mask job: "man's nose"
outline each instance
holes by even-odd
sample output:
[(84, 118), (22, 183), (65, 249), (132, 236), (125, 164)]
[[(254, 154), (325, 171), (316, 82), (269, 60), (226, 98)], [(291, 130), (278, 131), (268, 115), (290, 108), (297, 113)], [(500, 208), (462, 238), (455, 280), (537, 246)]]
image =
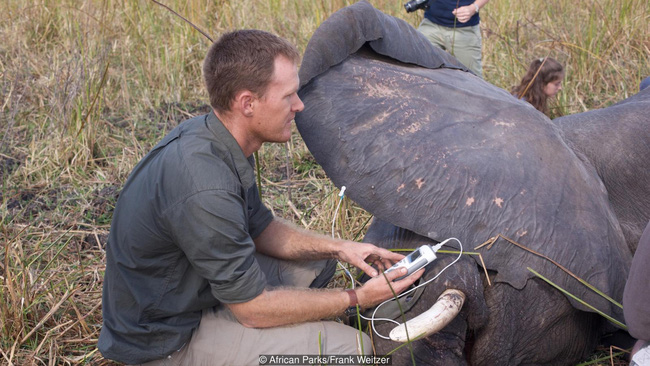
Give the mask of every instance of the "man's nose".
[(296, 95), (295, 100), (296, 98), (296, 100), (293, 105), (293, 109), (295, 112), (299, 112), (303, 110), (304, 108), (304, 104), (300, 98)]

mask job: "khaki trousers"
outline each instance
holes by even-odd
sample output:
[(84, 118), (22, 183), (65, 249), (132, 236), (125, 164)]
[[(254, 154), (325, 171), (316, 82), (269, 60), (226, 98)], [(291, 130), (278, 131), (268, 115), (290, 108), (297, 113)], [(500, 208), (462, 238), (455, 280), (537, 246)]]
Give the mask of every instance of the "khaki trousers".
[[(243, 327), (226, 307), (221, 305), (214, 308), (204, 310), (199, 326), (194, 332), (189, 342), (179, 350), (166, 358), (142, 364), (142, 366), (243, 366), (260, 364), (260, 355), (294, 355), (298, 354), (321, 355), (343, 355), (372, 354), (371, 342), (368, 336), (351, 327), (332, 321), (312, 322), (289, 326), (260, 329)], [(262, 255), (256, 255), (259, 263), (266, 275), (270, 286), (309, 287), (319, 274), (333, 265), (331, 261), (299, 262), (281, 261)], [(363, 354), (361, 351), (363, 341)]]
[(460, 27), (453, 28), (441, 26), (432, 22), (424, 17), (418, 29), (432, 44), (450, 53), (464, 65), (478, 76), (482, 78), (482, 40), (479, 25), (467, 27)]

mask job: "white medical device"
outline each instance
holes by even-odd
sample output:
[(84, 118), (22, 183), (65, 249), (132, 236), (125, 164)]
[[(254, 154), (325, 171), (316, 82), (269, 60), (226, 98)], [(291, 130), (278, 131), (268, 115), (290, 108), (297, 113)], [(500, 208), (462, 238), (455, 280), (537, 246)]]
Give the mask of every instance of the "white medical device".
[(418, 248), (407, 256), (386, 270), (384, 273), (388, 273), (400, 267), (405, 267), (407, 270), (407, 274), (397, 278), (394, 281), (400, 280), (414, 273), (429, 264), (437, 258), (436, 253), (443, 244), (439, 244), (432, 246), (425, 244)]

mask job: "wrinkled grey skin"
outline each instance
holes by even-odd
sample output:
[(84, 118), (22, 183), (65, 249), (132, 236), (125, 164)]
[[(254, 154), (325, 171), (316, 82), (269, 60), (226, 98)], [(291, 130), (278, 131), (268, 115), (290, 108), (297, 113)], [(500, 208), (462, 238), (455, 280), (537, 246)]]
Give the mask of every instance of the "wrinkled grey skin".
[[(473, 75), (448, 54), (434, 47), (405, 22), (381, 13), (364, 1), (335, 13), (314, 34), (306, 50), (300, 70), (301, 86), (299, 93), (306, 107), (296, 118), (297, 127), (312, 154), (337, 186), (346, 185), (348, 196), (379, 219), (370, 228), (365, 240), (389, 248), (416, 248), (420, 243), (457, 237), (467, 251), (500, 233), (554, 261), (615, 299), (620, 300), (631, 261), (631, 252), (596, 163), (590, 162), (588, 153), (574, 152), (564, 138), (567, 133), (527, 103)], [(493, 285), (488, 286), (477, 256), (465, 256), (428, 287), (406, 317), (416, 315), (431, 306), (445, 288), (457, 288), (466, 293), (468, 299), (459, 317), (441, 332), (413, 343), (416, 363), (446, 365), (470, 363), (480, 365), (531, 364), (571, 364), (591, 353), (600, 334), (612, 326), (582, 304), (559, 293), (528, 270), (528, 266), (610, 316), (622, 321), (622, 310), (585, 287), (548, 260), (499, 239), (491, 248), (480, 249)], [(411, 364), (411, 354), (404, 348), (396, 354), (394, 364)], [(429, 270), (433, 275), (453, 258), (443, 255)], [(384, 353), (400, 344), (378, 340), (378, 353)], [(385, 336), (392, 327), (386, 324), (379, 329)], [(568, 143), (578, 145), (577, 137)]]
[(565, 141), (586, 165), (594, 167), (606, 188), (613, 208), (629, 247), (635, 251), (643, 230), (650, 219), (650, 159), (648, 155), (650, 148), (650, 88), (646, 88), (635, 95), (607, 108), (557, 118), (553, 121), (563, 132)]
[[(599, 315), (575, 309), (562, 294), (538, 279), (530, 279), (524, 288), (518, 290), (506, 283), (498, 282), (488, 286), (485, 276), (473, 260), (461, 256), (461, 261), (443, 272), (442, 278), (427, 285), (420, 299), (405, 315), (409, 319), (427, 310), (445, 289), (452, 288), (462, 290), (468, 296), (460, 314), (443, 330), (423, 340), (413, 343), (413, 355), (418, 365), (573, 365), (590, 355), (597, 344), (599, 334), (603, 333), (603, 322)], [(364, 240), (389, 248), (399, 247), (414, 248), (434, 241), (375, 218)], [(439, 254), (439, 259), (427, 267), (425, 278), (430, 278), (453, 260), (457, 255)], [(393, 365), (412, 365), (411, 353), (406, 347), (394, 353)], [(380, 340), (375, 342), (378, 354), (387, 354), (399, 345), (394, 342)], [(394, 324), (384, 324), (377, 327), (380, 334), (388, 335)], [(494, 282), (494, 273), (490, 272), (490, 277)]]

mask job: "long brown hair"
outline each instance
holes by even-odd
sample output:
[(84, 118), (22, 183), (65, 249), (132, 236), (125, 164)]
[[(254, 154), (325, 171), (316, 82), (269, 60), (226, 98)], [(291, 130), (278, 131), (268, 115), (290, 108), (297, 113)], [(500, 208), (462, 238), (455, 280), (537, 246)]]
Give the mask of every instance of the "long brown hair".
[(511, 93), (518, 98), (523, 99), (530, 103), (537, 109), (543, 113), (547, 114), (547, 96), (544, 92), (544, 87), (549, 83), (562, 79), (564, 76), (564, 67), (557, 61), (551, 57), (547, 57), (533, 60), (524, 76), (521, 80), (520, 84), (512, 88)]

